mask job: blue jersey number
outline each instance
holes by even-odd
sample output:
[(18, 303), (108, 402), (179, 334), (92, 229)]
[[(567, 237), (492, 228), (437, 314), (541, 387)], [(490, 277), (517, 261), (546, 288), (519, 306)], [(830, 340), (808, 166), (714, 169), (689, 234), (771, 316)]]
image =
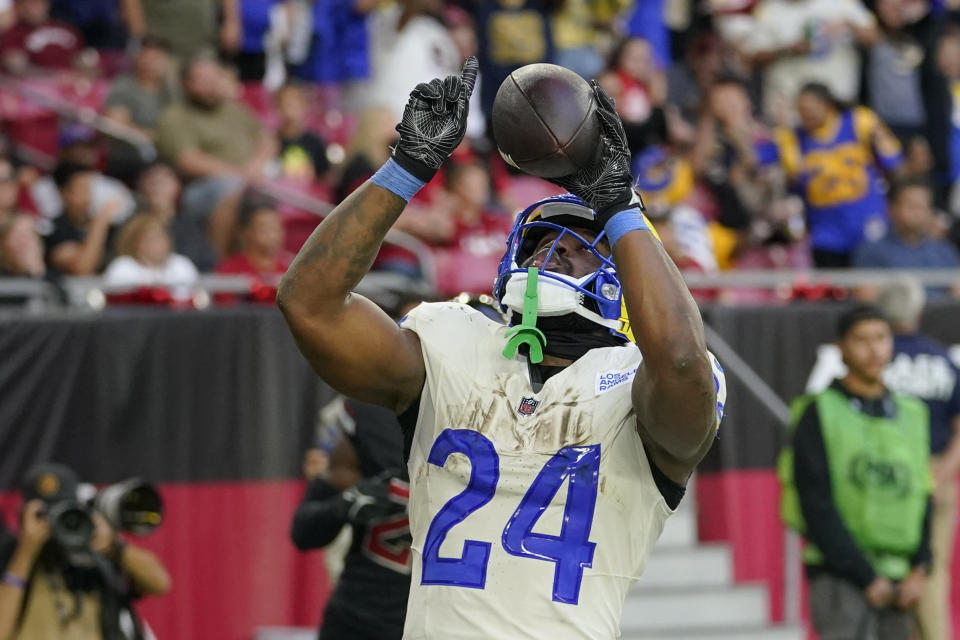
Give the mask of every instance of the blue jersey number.
[(466, 540), (460, 558), (444, 558), (439, 556), (440, 547), (450, 529), (492, 499), (499, 477), (499, 460), (492, 443), (476, 431), (445, 429), (435, 442), (428, 457), (428, 463), (443, 467), (448, 457), (455, 452), (465, 454), (471, 463), (470, 478), (464, 491), (450, 499), (439, 511), (429, 527), (423, 552), (422, 584), (452, 585), (482, 589), (485, 583), (487, 563), (491, 546), (489, 542)]
[[(552, 599), (558, 602), (577, 604), (583, 570), (591, 567), (595, 545), (589, 539), (597, 492), (600, 457), (600, 445), (562, 448), (546, 463), (511, 517), (502, 535), (503, 548), (513, 555), (556, 562)], [(562, 485), (568, 481), (569, 486), (560, 533), (555, 536), (531, 531)]]
[[(556, 564), (552, 597), (554, 601), (577, 604), (583, 569), (591, 567), (595, 545), (589, 539), (596, 500), (600, 459), (600, 445), (562, 448), (545, 464), (507, 523), (502, 535), (503, 548), (512, 555), (550, 561)], [(446, 429), (436, 440), (427, 459), (429, 463), (442, 467), (451, 453), (464, 453), (471, 462), (471, 475), (465, 490), (449, 500), (435, 516), (428, 530), (423, 555), (422, 584), (437, 584), (484, 589), (491, 543), (466, 539), (460, 558), (440, 558), (439, 550), (449, 530), (492, 499), (499, 477), (499, 460), (493, 445), (486, 437), (472, 430)], [(556, 536), (532, 532), (534, 527), (565, 482), (569, 484), (560, 533)]]

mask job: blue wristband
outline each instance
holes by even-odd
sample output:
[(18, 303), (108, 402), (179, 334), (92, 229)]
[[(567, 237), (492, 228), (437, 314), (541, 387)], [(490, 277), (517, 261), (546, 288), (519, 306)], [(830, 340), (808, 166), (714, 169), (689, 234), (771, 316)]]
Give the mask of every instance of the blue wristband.
[(645, 230), (649, 231), (650, 227), (645, 217), (638, 207), (631, 207), (615, 214), (609, 218), (604, 227), (611, 250), (615, 245), (626, 233), (636, 230)]
[(0, 582), (21, 590), (25, 590), (28, 585), (27, 580), (24, 579), (9, 572), (4, 573)]
[(390, 158), (376, 173), (371, 179), (373, 183), (399, 196), (408, 202), (426, 183), (421, 181), (399, 165), (394, 159)]

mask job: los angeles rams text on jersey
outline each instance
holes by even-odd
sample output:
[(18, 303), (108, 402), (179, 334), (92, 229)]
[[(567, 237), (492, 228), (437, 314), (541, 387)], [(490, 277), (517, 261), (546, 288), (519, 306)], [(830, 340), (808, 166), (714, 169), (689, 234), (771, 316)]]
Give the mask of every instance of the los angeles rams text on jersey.
[[(413, 539), (413, 573), (404, 637), (410, 640), (428, 638), (597, 639), (618, 638), (620, 617), (627, 588), (640, 577), (648, 555), (671, 512), (655, 483), (635, 422), (630, 385), (642, 358), (635, 345), (594, 349), (548, 379), (535, 393), (525, 357), (504, 358), (505, 328), (464, 304), (422, 304), (401, 323), (420, 337), (427, 374), (408, 463), (410, 479), (410, 522)], [(722, 371), (716, 366), (719, 406), (725, 395)]]

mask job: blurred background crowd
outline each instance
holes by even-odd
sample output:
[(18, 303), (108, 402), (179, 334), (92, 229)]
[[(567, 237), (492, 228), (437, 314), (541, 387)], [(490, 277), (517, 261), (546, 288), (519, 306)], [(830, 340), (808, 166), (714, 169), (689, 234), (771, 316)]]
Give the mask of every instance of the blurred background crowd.
[[(464, 56), (477, 55), (482, 66), (466, 139), (443, 171), (415, 198), (396, 227), (409, 242), (387, 243), (375, 268), (417, 280), (429, 260), (439, 294), (488, 291), (516, 212), (558, 188), (512, 170), (500, 158), (490, 134), (490, 111), (498, 87), (513, 69), (532, 62), (554, 62), (600, 82), (616, 101), (630, 140), (635, 178), (670, 253), (681, 269), (711, 274), (727, 270), (801, 268), (957, 268), (960, 264), (960, 3), (955, 0), (511, 0), (85, 0), (0, 0), (0, 274), (57, 281), (64, 276), (101, 275), (128, 300), (189, 301), (200, 273), (239, 274), (251, 278), (249, 292), (217, 296), (216, 302), (272, 301), (272, 285), (323, 213), (367, 179), (385, 160), (410, 89), (420, 81), (457, 72)], [(763, 293), (763, 302), (844, 293), (793, 289)], [(746, 302), (751, 294), (698, 289), (701, 299)], [(960, 295), (960, 288), (931, 287), (931, 299)]]

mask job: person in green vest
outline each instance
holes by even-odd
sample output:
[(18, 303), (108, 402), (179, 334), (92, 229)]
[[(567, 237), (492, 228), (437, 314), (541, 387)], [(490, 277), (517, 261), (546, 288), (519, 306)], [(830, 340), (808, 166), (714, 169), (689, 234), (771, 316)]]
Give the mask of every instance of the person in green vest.
[(782, 485), (781, 514), (785, 523), (805, 537), (804, 563), (809, 584), (812, 623), (822, 640), (909, 640), (914, 630), (913, 611), (919, 601), (931, 563), (930, 532), (932, 479), (929, 469), (929, 432), (927, 407), (919, 400), (888, 391), (881, 378), (892, 356), (893, 338), (890, 324), (878, 309), (862, 305), (845, 313), (837, 324), (837, 342), (848, 373), (822, 392), (797, 398), (793, 403), (792, 440), (778, 461), (778, 474)]

